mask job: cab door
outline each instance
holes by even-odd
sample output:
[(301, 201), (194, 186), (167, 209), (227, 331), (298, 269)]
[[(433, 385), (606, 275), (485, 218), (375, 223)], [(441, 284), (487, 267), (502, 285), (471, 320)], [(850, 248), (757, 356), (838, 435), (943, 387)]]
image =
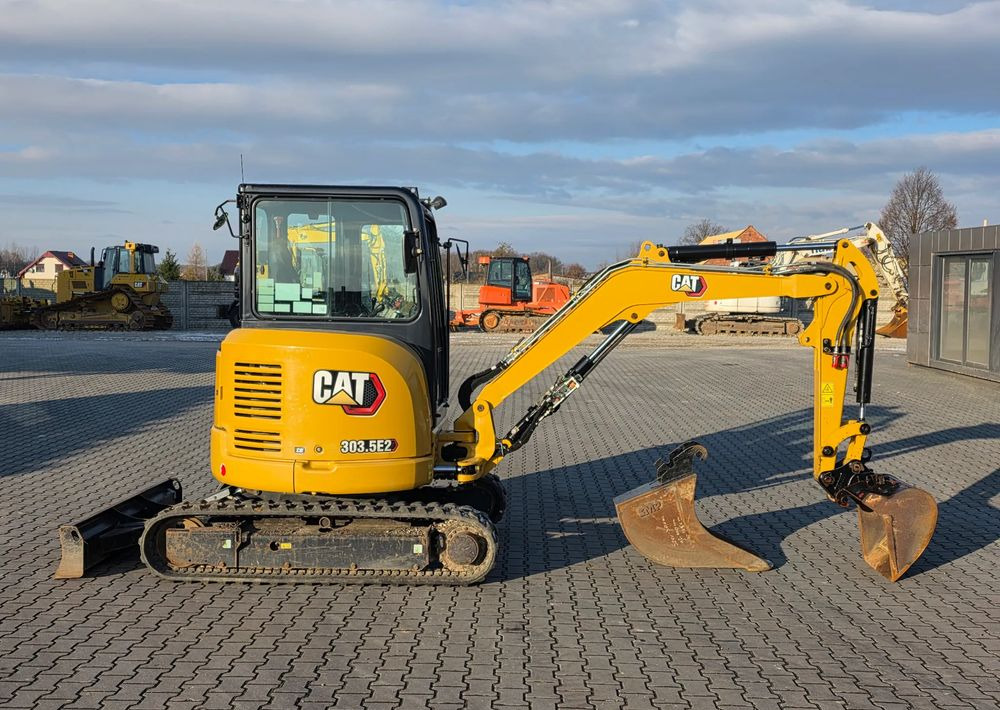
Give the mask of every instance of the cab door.
[(514, 265), (513, 298), (513, 302), (530, 302), (532, 299), (532, 283), (530, 267), (528, 261), (517, 260)]

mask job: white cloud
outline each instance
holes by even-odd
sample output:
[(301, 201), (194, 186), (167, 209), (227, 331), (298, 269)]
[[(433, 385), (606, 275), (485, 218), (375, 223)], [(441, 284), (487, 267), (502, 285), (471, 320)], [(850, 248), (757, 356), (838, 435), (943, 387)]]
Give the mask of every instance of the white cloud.
[[(519, 2), (467, 5), (420, 2), (277, 2), (253, 5), (229, 0), (216, 3), (173, 2), (17, 3), (7, 6), (0, 32), (0, 61), (33, 71), (7, 76), (0, 88), (21, 100), (4, 104), (0, 121), (50, 120), (67, 124), (76, 118), (115, 129), (128, 119), (154, 130), (172, 122), (195, 130), (294, 131), (324, 126), (342, 135), (429, 140), (606, 140), (612, 138), (660, 139), (801, 127), (850, 128), (877, 121), (896, 111), (1000, 112), (1000, 92), (990, 91), (1000, 59), (1000, 2), (979, 3), (948, 13), (883, 11), (841, 2), (681, 3), (678, 10), (657, 2)], [(113, 79), (105, 82), (78, 81), (85, 76)]]
[[(784, 237), (846, 213), (869, 219), (899, 174), (923, 163), (943, 176), (947, 196), (980, 218), (999, 186), (1000, 130), (989, 128), (1000, 112), (995, 73), (1000, 63), (1000, 3), (766, 0), (762, 2), (619, 0), (485, 3), (285, 0), (264, 3), (126, 0), (66, 3), (49, 0), (23, 0), (0, 5), (0, 182), (73, 180), (100, 196), (111, 183), (159, 180), (167, 195), (181, 183), (218, 188), (238, 181), (240, 153), (245, 154), (249, 180), (302, 182), (371, 182), (427, 185), (479, 194), (479, 212), (443, 217), (488, 240), (505, 225), (517, 234), (540, 233), (578, 240), (593, 256), (620, 232), (668, 230), (709, 215), (734, 226), (751, 221)], [(935, 132), (874, 138), (903, 113), (939, 116)], [(117, 231), (144, 227), (121, 215)], [(534, 204), (533, 216), (522, 215), (524, 201)], [(482, 206), (498, 199), (503, 210)]]

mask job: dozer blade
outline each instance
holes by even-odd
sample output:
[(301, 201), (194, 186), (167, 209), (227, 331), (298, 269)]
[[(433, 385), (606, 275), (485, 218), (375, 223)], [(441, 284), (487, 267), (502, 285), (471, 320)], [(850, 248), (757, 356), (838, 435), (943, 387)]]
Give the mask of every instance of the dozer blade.
[(863, 557), (870, 566), (892, 582), (898, 580), (920, 556), (928, 545), (936, 525), (938, 514), (937, 504), (931, 495), (924, 490), (901, 483), (891, 495), (869, 494), (864, 498), (864, 507), (858, 506), (860, 537)]
[(123, 499), (106, 509), (87, 518), (76, 524), (59, 526), (59, 538), (62, 552), (59, 566), (53, 577), (57, 579), (81, 578), (87, 570), (116, 551), (135, 546), (138, 552), (137, 544), (146, 521), (164, 509), (181, 501), (181, 485), (177, 479), (168, 479), (162, 482)]
[(894, 309), (894, 314), (890, 322), (875, 331), (879, 335), (892, 338), (906, 338), (908, 330), (908, 311), (906, 307), (900, 306)]
[(740, 568), (754, 573), (771, 569), (770, 562), (710, 532), (698, 520), (694, 505), (696, 478), (693, 468), (693, 458), (707, 459), (707, 449), (696, 442), (687, 442), (674, 450), (665, 461), (657, 460), (657, 480), (626, 492), (614, 499), (617, 515), (628, 540), (641, 554), (655, 563), (675, 567), (704, 568)]

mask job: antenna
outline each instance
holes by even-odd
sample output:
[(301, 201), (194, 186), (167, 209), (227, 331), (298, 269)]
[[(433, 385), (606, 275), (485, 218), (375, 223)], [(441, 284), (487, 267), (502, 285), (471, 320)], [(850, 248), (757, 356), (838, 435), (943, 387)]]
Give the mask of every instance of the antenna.
[(243, 154), (241, 152), (240, 156), (241, 172), (241, 183), (245, 183), (244, 162), (243, 158)]

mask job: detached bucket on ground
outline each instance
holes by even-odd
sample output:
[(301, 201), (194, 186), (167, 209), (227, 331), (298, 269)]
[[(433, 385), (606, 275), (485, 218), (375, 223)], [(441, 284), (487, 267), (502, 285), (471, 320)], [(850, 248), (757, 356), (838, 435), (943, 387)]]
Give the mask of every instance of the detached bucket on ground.
[(702, 568), (737, 568), (752, 572), (766, 571), (773, 566), (768, 561), (710, 532), (698, 519), (694, 506), (696, 478), (693, 468), (693, 459), (707, 459), (707, 449), (696, 442), (687, 442), (673, 451), (666, 460), (657, 461), (657, 480), (631, 490), (615, 498), (614, 502), (619, 521), (628, 540), (643, 556), (658, 564), (675, 567)]

